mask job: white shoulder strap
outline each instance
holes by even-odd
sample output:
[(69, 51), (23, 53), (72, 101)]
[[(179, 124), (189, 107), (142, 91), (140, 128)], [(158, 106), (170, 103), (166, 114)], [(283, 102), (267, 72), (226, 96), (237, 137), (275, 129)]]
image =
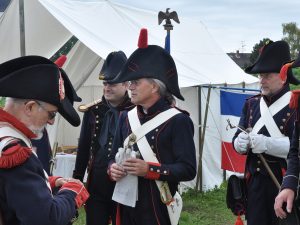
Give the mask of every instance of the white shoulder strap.
[(260, 111), (262, 120), (265, 122), (266, 129), (267, 129), (271, 137), (282, 137), (284, 136), (280, 131), (274, 120), (274, 119), (265, 101), (263, 98), (261, 98), (260, 103)]
[[(9, 126), (2, 126), (4, 127), (0, 127), (0, 138), (5, 137), (9, 137), (7, 138), (6, 138), (0, 142), (0, 156), (1, 158), (1, 154), (4, 147), (12, 141), (16, 139), (16, 138), (22, 140), (27, 146), (28, 147), (32, 148), (32, 144), (30, 140), (27, 137), (17, 130)], [(52, 194), (52, 192), (50, 184), (48, 180), (48, 176), (47, 172), (43, 169), (45, 177), (45, 181), (49, 189), (51, 194)], [(32, 150), (33, 155), (38, 158), (37, 154), (33, 151)]]
[[(132, 131), (136, 138), (136, 141), (140, 140), (143, 137), (152, 130), (159, 126), (166, 121), (177, 114), (181, 113), (180, 111), (175, 108), (172, 108), (160, 113), (153, 118), (142, 125), (141, 124), (138, 117), (137, 111), (137, 107), (134, 108), (128, 112), (128, 117), (131, 128)], [(128, 143), (130, 136), (130, 135), (125, 139), (124, 144), (125, 147)]]
[[(287, 105), (289, 104), (289, 101), (291, 96), (291, 92), (289, 91), (282, 96), (275, 102), (269, 107), (268, 108), (263, 98), (261, 98), (260, 105), (260, 112), (262, 116), (261, 116), (253, 127), (252, 132), (254, 133), (258, 133), (263, 126), (265, 125), (269, 132), (271, 136), (275, 134), (275, 137), (282, 137), (282, 135), (277, 126), (274, 120), (273, 116), (275, 115)], [(269, 111), (269, 115), (267, 119), (267, 112), (265, 112), (265, 110)], [(274, 128), (274, 122), (277, 129), (278, 130), (272, 128)], [(271, 119), (273, 122), (270, 122)], [(273, 125), (269, 124), (273, 123)], [(264, 114), (265, 118), (263, 116)]]
[(4, 127), (0, 127), (0, 138), (3, 137), (13, 137), (19, 139), (20, 139), (25, 142), (25, 143), (28, 147), (32, 147), (32, 145), (30, 141), (27, 137), (17, 130), (12, 128), (13, 127), (6, 126), (2, 126)]
[(2, 152), (5, 147), (6, 146), (10, 143), (11, 143), (16, 140), (14, 139), (16, 138), (9, 137), (2, 139), (0, 142), (0, 156), (1, 158)]

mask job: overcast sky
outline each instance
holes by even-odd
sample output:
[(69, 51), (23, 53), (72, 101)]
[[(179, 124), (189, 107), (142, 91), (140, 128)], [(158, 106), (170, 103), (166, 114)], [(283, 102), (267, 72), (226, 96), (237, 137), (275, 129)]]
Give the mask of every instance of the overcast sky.
[(146, 0), (116, 0), (116, 1), (129, 4), (133, 2), (139, 6), (157, 11), (164, 10), (168, 7), (177, 12), (179, 16), (187, 16), (195, 18), (203, 22), (209, 32), (225, 52), (234, 52), (239, 49), (242, 52), (251, 52), (254, 45), (264, 38), (269, 38), (275, 41), (283, 38), (282, 29), (282, 23), (296, 22), (299, 28), (300, 22), (300, 0), (214, 0)]
[[(192, 17), (202, 22), (215, 40), (225, 52), (234, 52), (238, 50), (241, 52), (251, 52), (254, 45), (264, 38), (269, 38), (275, 41), (283, 38), (282, 29), (282, 23), (296, 22), (300, 27), (300, 0), (112, 0), (119, 2), (156, 11), (164, 11), (168, 7), (177, 12), (179, 16)], [(0, 0), (0, 11), (1, 5), (9, 0)]]

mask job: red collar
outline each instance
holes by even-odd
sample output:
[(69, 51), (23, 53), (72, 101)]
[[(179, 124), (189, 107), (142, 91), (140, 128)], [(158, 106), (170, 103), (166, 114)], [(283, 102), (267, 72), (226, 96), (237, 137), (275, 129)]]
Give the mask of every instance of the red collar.
[(25, 124), (20, 121), (15, 117), (7, 112), (0, 108), (0, 122), (6, 122), (10, 124), (26, 136), (30, 139), (35, 138), (36, 136), (31, 130), (27, 128)]

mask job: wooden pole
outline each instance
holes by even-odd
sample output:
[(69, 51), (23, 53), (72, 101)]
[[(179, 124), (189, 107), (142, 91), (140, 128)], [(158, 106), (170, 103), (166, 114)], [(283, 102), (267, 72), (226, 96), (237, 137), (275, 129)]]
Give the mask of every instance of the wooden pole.
[[(208, 111), (209, 105), (210, 95), (212, 86), (210, 85), (208, 89), (208, 93), (206, 101), (206, 105), (204, 119), (203, 124), (204, 125), (200, 127), (201, 130), (201, 137), (199, 133), (199, 137), (200, 141), (199, 146), (199, 157), (197, 173), (196, 185), (196, 189), (201, 191), (202, 193), (202, 177), (203, 179), (202, 172), (202, 159), (204, 143), (205, 135), (207, 120)], [(199, 110), (201, 111), (201, 104)], [(199, 122), (201, 125), (201, 120)], [(202, 127), (202, 130), (201, 128)]]

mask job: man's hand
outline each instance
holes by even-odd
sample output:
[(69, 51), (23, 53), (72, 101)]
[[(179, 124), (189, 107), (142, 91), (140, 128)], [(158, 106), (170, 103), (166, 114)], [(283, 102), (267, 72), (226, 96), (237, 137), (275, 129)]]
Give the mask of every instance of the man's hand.
[(265, 153), (274, 156), (282, 158), (286, 158), (288, 154), (290, 145), (290, 141), (288, 137), (285, 136), (281, 137), (268, 137), (262, 134), (255, 134), (251, 132), (249, 133), (251, 146), (253, 154)]
[(89, 198), (89, 194), (88, 192), (82, 183), (70, 181), (65, 183), (64, 183), (60, 189), (59, 192), (66, 190), (69, 190), (74, 192), (75, 193), (76, 193), (75, 201), (77, 208), (79, 208), (84, 205), (88, 198)]
[(286, 218), (287, 214), (286, 215), (285, 209), (282, 208), (285, 202), (286, 204), (286, 211), (289, 213), (291, 213), (293, 205), (293, 203), (295, 195), (294, 191), (291, 189), (285, 189), (281, 191), (275, 199), (274, 208), (276, 216), (282, 219), (285, 218)]
[(131, 158), (127, 160), (123, 163), (123, 166), (125, 170), (128, 174), (137, 175), (135, 176), (140, 176), (144, 177), (147, 173), (149, 168), (149, 165), (144, 160), (135, 158)]
[(58, 178), (57, 180), (56, 178), (55, 185), (57, 187), (59, 187), (63, 185), (68, 182), (74, 182), (79, 184), (83, 184), (82, 183), (80, 180), (72, 178)]
[(234, 146), (237, 152), (241, 154), (245, 154), (247, 152), (250, 145), (250, 138), (248, 133), (242, 132), (237, 136), (237, 137), (234, 142)]
[(125, 170), (121, 166), (116, 163), (113, 163), (110, 167), (109, 172), (111, 179), (115, 181), (118, 181), (125, 176), (126, 176), (126, 174)]
[(261, 153), (263, 153), (267, 151), (268, 150), (267, 146), (267, 142), (269, 137), (266, 136), (262, 134), (252, 134), (250, 131), (249, 135), (251, 140), (250, 144), (251, 143), (252, 152), (256, 154)]

